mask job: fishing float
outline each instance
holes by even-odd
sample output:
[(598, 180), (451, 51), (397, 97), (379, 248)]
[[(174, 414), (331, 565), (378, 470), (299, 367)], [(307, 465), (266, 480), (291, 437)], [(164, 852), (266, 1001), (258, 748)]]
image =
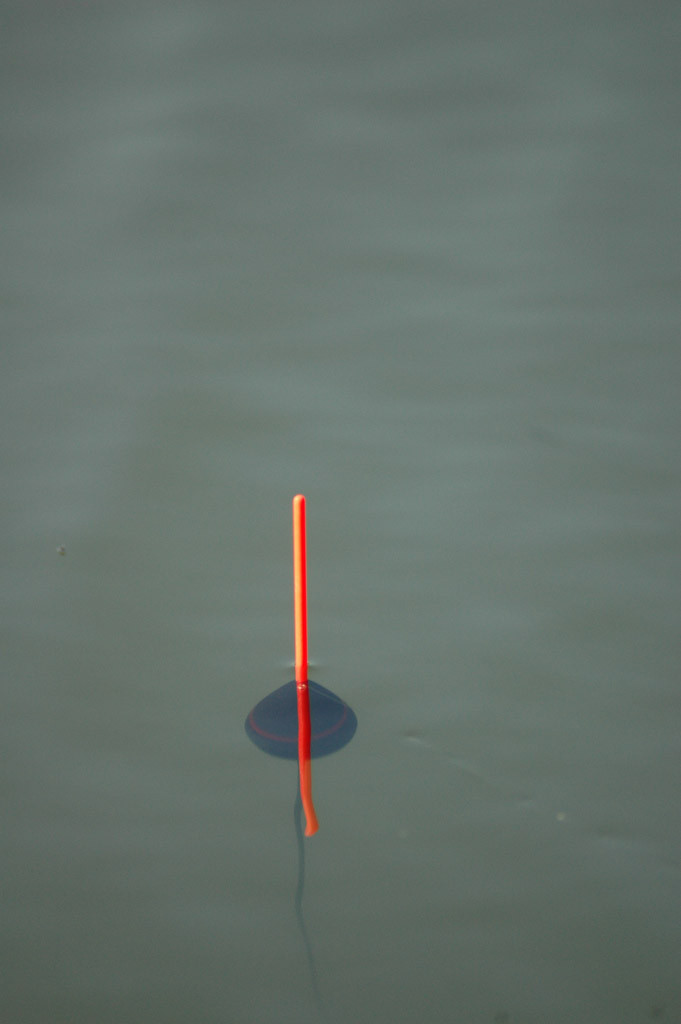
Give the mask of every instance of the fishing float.
[(295, 679), (279, 688), (259, 702), (248, 715), (245, 724), (246, 733), (255, 745), (272, 756), (298, 760), (300, 797), (306, 818), (305, 836), (315, 835), (319, 826), (312, 796), (311, 759), (335, 752), (350, 742), (357, 728), (357, 717), (348, 705), (331, 691), (308, 678), (307, 557), (306, 526), (306, 498), (298, 493), (293, 499), (293, 562)]
[(307, 576), (306, 553), (306, 504), (304, 495), (298, 494), (293, 499), (293, 552), (294, 574), (294, 638), (298, 725), (298, 756), (300, 795), (306, 819), (305, 836), (313, 835), (319, 827), (312, 796), (311, 771), (311, 724), (308, 677), (307, 626)]

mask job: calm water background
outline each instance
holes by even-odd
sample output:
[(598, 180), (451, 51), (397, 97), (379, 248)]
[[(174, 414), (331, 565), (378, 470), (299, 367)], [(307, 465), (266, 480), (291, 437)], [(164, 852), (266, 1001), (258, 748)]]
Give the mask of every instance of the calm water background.
[[(2, 1024), (159, 1022), (609, 1024), (680, 1019), (679, 588), (679, 9), (676, 3), (481, 4), (403, 1), (59, 4), (4, 4), (2, 252), (3, 601)], [(352, 746), (314, 766), (320, 834), (307, 842), (305, 911), (324, 1006), (317, 1008), (293, 905), (298, 862), (292, 818), (296, 767), (260, 755), (242, 732), (248, 708), (291, 676), (290, 498), (308, 494), (312, 676), (350, 701), (360, 721)]]

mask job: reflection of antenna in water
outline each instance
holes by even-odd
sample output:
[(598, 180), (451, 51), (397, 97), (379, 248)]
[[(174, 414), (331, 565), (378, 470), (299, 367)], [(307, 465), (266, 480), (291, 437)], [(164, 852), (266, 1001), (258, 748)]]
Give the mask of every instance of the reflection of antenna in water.
[(304, 918), (302, 905), (304, 892), (305, 876), (305, 847), (302, 823), (302, 801), (298, 784), (294, 808), (294, 823), (298, 853), (298, 877), (294, 900), (294, 908), (307, 959), (314, 998), (319, 1011), (323, 1012), (323, 1005), (319, 988), (315, 958)]

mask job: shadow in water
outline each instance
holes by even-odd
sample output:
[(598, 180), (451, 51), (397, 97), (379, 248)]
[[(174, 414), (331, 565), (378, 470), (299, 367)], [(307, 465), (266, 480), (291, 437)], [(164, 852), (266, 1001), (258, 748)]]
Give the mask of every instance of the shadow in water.
[[(252, 742), (261, 750), (269, 755), (292, 760), (298, 758), (298, 717), (296, 683), (292, 681), (278, 688), (258, 703), (245, 719), (245, 730)], [(357, 718), (352, 709), (340, 698), (324, 687), (312, 681), (308, 681), (311, 725), (311, 759), (335, 753), (350, 742), (357, 728)], [(320, 1019), (327, 1020), (327, 1010), (321, 995), (314, 952), (304, 917), (303, 902), (305, 883), (305, 843), (303, 829), (300, 781), (298, 776), (294, 809), (294, 826), (298, 855), (298, 875), (294, 898), (294, 909), (307, 960), (313, 996)]]
[[(246, 733), (255, 745), (269, 755), (295, 760), (298, 756), (298, 719), (296, 685), (294, 680), (278, 688), (258, 703), (248, 715), (245, 724)], [(317, 683), (310, 680), (308, 684), (311, 724), (311, 758), (315, 758), (332, 754), (348, 744), (353, 737), (357, 727), (357, 716), (344, 701), (329, 690)]]

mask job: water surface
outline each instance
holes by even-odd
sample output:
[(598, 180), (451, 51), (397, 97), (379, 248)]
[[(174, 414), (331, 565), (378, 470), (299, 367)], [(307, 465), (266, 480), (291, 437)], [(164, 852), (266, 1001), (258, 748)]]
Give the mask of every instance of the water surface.
[[(3, 196), (3, 624), (4, 1016), (6, 1024), (143, 1021), (270, 1022), (613, 1024), (679, 1019), (678, 617), (679, 571), (678, 15), (675, 6), (428, 3), (163, 4), (150, 2), (99, 7), (9, 4), (2, 65), (6, 163)], [(300, 490), (308, 496), (311, 675), (354, 707), (360, 726), (349, 748), (314, 765), (320, 833), (307, 843), (304, 909), (324, 1009), (317, 1007), (296, 915), (295, 767), (264, 756), (247, 742), (242, 719), (259, 699), (292, 677), (290, 498)]]

